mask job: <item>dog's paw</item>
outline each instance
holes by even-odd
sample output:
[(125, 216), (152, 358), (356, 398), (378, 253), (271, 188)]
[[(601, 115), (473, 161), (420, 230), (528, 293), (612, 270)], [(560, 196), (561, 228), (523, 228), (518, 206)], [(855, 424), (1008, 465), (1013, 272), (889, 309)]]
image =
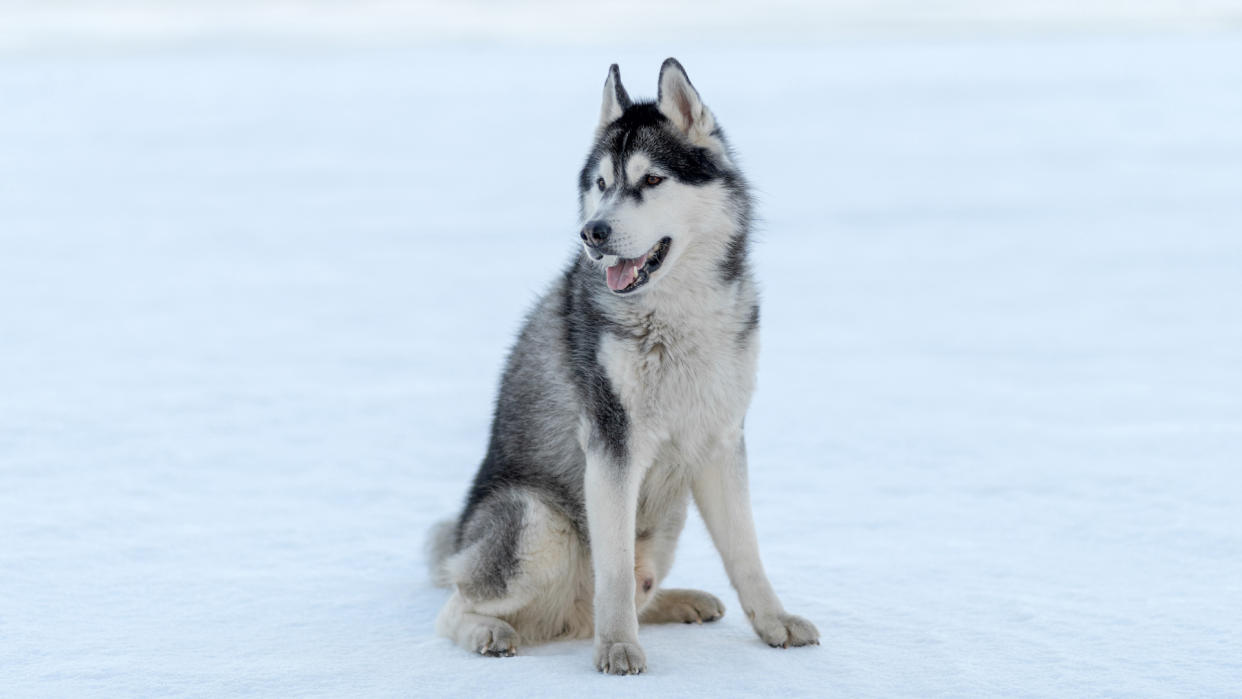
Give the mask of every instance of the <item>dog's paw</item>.
[(489, 657), (509, 657), (515, 655), (517, 648), (517, 635), (513, 628), (507, 624), (500, 623), (496, 624), (481, 624), (471, 631), (469, 643), (476, 653)]
[(716, 621), (724, 615), (725, 609), (723, 603), (713, 595), (702, 591), (685, 589), (665, 589), (659, 591), (656, 597), (643, 612), (639, 620), (645, 623), (700, 623)]
[(813, 623), (799, 616), (788, 614), (783, 614), (764, 618), (755, 618), (754, 627), (761, 639), (772, 647), (785, 648), (792, 646), (819, 645), (819, 632)]
[(602, 673), (617, 675), (640, 674), (646, 669), (646, 661), (644, 652), (637, 643), (597, 641), (595, 648), (595, 667)]

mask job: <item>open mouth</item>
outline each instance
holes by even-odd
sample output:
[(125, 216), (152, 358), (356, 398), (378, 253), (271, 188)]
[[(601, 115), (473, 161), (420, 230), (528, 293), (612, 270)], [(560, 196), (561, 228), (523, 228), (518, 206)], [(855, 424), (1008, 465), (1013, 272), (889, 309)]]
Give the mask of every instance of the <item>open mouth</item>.
[(664, 237), (650, 250), (640, 257), (631, 259), (621, 259), (615, 264), (606, 268), (606, 281), (609, 288), (615, 293), (622, 294), (631, 292), (647, 283), (651, 274), (661, 266), (671, 244), (671, 237)]

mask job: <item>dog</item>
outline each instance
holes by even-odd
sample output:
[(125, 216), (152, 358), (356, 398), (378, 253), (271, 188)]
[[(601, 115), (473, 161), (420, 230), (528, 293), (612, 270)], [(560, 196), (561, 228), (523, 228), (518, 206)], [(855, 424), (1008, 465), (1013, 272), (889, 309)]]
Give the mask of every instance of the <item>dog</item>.
[(594, 636), (594, 665), (601, 672), (618, 675), (643, 673), (647, 661), (638, 640), (639, 623), (710, 622), (722, 617), (724, 604), (707, 592), (659, 587), (670, 568), (692, 495), (720, 554), (743, 611), (760, 638), (775, 648), (818, 644), (818, 630), (810, 621), (786, 612), (762, 568), (749, 500), (743, 422), (755, 384), (760, 306), (748, 255), (753, 200), (724, 135), (679, 62), (670, 57), (660, 68), (657, 101), (632, 101), (622, 84), (617, 64), (609, 68), (594, 144), (578, 177), (581, 228), (573, 260), (528, 316), (507, 361), (494, 410), (489, 446), (458, 518), (435, 526), (429, 545), (433, 579), (454, 591), (436, 621), (437, 631), (471, 651), (490, 656), (510, 656), (523, 644)]

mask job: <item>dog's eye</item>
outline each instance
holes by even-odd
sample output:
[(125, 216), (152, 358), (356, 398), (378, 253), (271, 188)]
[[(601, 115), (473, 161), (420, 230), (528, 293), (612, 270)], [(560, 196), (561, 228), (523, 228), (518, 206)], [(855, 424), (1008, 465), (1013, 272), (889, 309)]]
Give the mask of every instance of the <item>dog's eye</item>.
[(651, 186), (653, 187), (660, 184), (664, 179), (663, 177), (652, 175), (647, 175), (645, 179), (646, 186)]
[(606, 186), (604, 178), (600, 177), (596, 182), (597, 186), (600, 191), (604, 191)]

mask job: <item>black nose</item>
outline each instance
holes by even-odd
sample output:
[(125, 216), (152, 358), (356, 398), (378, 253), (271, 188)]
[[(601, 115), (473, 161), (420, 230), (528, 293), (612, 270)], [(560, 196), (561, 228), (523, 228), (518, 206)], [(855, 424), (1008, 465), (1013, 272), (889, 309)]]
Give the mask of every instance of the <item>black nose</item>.
[(611, 227), (607, 222), (599, 220), (594, 220), (586, 223), (579, 236), (589, 245), (596, 246), (603, 244), (607, 240), (611, 233)]

